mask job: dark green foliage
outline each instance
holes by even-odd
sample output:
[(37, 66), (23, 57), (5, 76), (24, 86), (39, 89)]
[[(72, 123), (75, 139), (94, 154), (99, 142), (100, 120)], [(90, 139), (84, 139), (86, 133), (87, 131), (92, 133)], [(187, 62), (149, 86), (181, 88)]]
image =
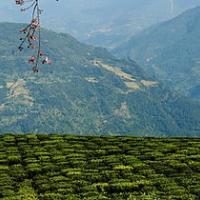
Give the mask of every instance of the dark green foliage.
[(200, 139), (184, 139), (178, 138), (166, 139), (146, 138), (124, 137), (101, 137), (49, 135), (1, 135), (0, 140), (0, 198), (3, 200), (16, 200), (20, 199), (41, 200), (75, 200), (81, 199), (90, 200), (103, 199), (107, 200), (111, 199), (116, 200), (122, 199), (137, 200), (168, 200), (172, 199), (187, 200), (198, 200), (200, 196), (200, 192), (199, 188), (200, 182)]

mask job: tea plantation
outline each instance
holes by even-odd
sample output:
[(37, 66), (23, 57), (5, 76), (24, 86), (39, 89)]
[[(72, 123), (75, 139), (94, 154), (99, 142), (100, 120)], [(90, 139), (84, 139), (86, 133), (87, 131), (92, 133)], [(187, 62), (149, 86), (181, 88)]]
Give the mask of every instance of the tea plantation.
[(101, 137), (85, 136), (53, 135), (0, 135), (0, 199), (5, 200), (17, 200), (21, 199), (28, 200), (94, 200), (98, 199), (105, 200), (109, 199), (118, 200), (126, 199), (131, 200), (177, 200), (196, 200), (200, 199), (200, 139), (173, 138), (169, 139), (147, 138), (123, 137)]

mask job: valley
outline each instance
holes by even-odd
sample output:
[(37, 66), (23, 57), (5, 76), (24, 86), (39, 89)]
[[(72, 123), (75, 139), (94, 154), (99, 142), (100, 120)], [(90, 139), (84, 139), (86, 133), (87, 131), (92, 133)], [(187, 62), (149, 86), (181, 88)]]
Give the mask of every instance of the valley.
[(132, 37), (130, 40), (114, 50), (115, 56), (128, 57), (138, 62), (143, 69), (147, 74), (163, 83), (167, 87), (171, 89), (176, 91), (181, 94), (198, 100), (199, 98), (200, 72), (200, 64), (199, 62), (200, 58), (199, 53), (200, 47), (199, 43), (200, 29), (200, 6), (195, 8), (187, 11), (182, 14), (171, 20), (154, 26), (137, 35)]

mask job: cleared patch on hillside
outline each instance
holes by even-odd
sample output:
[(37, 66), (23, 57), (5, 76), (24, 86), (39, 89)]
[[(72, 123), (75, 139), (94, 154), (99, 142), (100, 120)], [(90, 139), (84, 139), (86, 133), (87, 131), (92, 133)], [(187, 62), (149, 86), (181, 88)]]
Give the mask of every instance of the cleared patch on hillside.
[(133, 77), (134, 76), (126, 72), (124, 72), (121, 68), (108, 64), (104, 63), (100, 60), (92, 60), (91, 63), (96, 66), (99, 67), (101, 67), (109, 71), (114, 73), (115, 75), (119, 77), (123, 80), (126, 87), (130, 89), (130, 91), (135, 91), (141, 89), (143, 87), (149, 88), (150, 87), (157, 87), (159, 83), (154, 81), (146, 80), (137, 80)]
[(139, 90), (140, 88), (140, 84), (139, 84), (136, 82), (125, 82), (125, 84), (129, 89), (134, 90)]
[(20, 100), (18, 100), (18, 103), (23, 104), (30, 106), (34, 105), (33, 104), (33, 99), (30, 94), (30, 92), (27, 88), (26, 86), (26, 82), (22, 79), (18, 79), (17, 81), (12, 82), (8, 82), (6, 83), (6, 87), (9, 91), (9, 93), (7, 97), (7, 99), (15, 99), (20, 98)]
[(155, 81), (143, 80), (139, 81), (146, 87), (154, 87), (158, 86), (159, 83)]
[(93, 83), (98, 83), (98, 80), (94, 77), (87, 77), (84, 79), (88, 82)]
[(93, 60), (92, 63), (93, 65), (100, 66), (104, 68), (109, 71), (113, 72), (113, 73), (121, 78), (126, 81), (136, 81), (136, 80), (135, 77), (134, 79), (132, 75), (127, 73), (123, 71), (119, 67), (113, 66), (109, 64), (103, 63), (102, 61), (98, 60)]

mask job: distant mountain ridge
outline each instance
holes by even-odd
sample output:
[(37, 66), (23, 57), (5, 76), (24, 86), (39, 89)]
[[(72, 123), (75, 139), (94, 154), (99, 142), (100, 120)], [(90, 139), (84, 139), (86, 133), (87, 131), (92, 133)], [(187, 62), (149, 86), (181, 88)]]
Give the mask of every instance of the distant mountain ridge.
[(26, 51), (21, 53), (16, 50), (18, 43), (18, 31), (23, 25), (21, 24), (1, 23), (0, 28), (0, 133), (62, 133), (85, 134), (93, 134), (98, 135), (102, 134), (133, 135), (158, 136), (199, 136), (200, 131), (200, 113), (198, 112), (200, 105), (171, 92), (162, 86), (158, 81), (148, 78), (140, 67), (133, 60), (118, 60), (104, 49), (82, 44), (69, 35), (60, 33), (60, 34), (45, 30), (42, 30), (42, 46), (54, 63), (50, 66), (41, 66), (39, 74), (33, 74), (27, 60), (32, 52)]
[(187, 11), (179, 16), (171, 20), (152, 27), (148, 29), (134, 37), (126, 43), (113, 51), (118, 55), (122, 56), (128, 56), (135, 60), (142, 66), (145, 71), (161, 81), (167, 86), (193, 98), (199, 98), (200, 76), (200, 11), (200, 7), (196, 7)]
[[(124, 1), (116, 0), (71, 0), (49, 3), (49, 0), (43, 0), (39, 2), (44, 10), (42, 17), (42, 26), (55, 31), (69, 33), (81, 41), (95, 45), (110, 48), (114, 48), (124, 42), (133, 35), (153, 25), (172, 18), (177, 15), (190, 8), (200, 5), (200, 0), (122, 0)], [(31, 19), (29, 14), (21, 13), (14, 3), (14, 1), (9, 1), (3, 0), (0, 5), (0, 21), (19, 22), (27, 22)]]

